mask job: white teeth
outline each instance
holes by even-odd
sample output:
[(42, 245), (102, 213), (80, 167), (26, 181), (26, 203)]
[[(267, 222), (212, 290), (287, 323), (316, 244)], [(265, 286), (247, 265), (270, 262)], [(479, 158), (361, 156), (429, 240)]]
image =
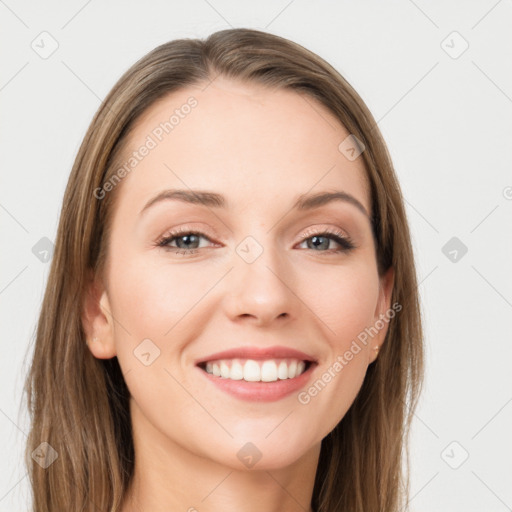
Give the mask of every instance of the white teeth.
[(244, 380), (248, 382), (274, 382), (278, 380), (292, 379), (299, 376), (305, 371), (306, 363), (303, 361), (295, 359), (284, 359), (259, 361), (251, 360), (228, 359), (212, 362), (210, 361), (206, 363), (205, 368), (206, 372), (212, 374), (217, 377), (226, 378), (233, 380)]
[(223, 361), (222, 360), (220, 367), (220, 373), (221, 377), (225, 378), (229, 378), (230, 374), (230, 369), (228, 365)]
[(288, 367), (285, 361), (279, 363), (278, 372), (278, 378), (283, 380), (288, 378)]
[(243, 377), (245, 381), (253, 382), (260, 381), (261, 372), (259, 366), (257, 362), (252, 360), (247, 360), (244, 366), (243, 373)]
[(297, 362), (296, 361), (292, 361), (290, 365), (288, 367), (288, 378), (294, 378), (296, 375), (297, 366)]
[(243, 366), (238, 361), (234, 361), (231, 367), (230, 375), (229, 378), (233, 380), (242, 380), (244, 375), (244, 373)]
[(261, 380), (264, 382), (271, 382), (277, 380), (277, 366), (275, 361), (265, 361), (261, 368)]

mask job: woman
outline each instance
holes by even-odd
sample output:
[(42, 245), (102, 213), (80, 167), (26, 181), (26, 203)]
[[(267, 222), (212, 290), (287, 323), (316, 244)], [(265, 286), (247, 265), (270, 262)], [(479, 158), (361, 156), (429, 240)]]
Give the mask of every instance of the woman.
[(327, 62), (295, 43), (257, 30), (234, 29), (217, 32), (205, 40), (179, 39), (156, 48), (125, 73), (106, 98), (92, 122), (79, 151), (65, 193), (52, 266), (40, 316), (33, 362), (25, 387), (33, 421), (26, 451), (36, 511), (88, 510), (115, 511), (223, 510), (392, 512), (407, 500), (407, 478), (401, 467), (411, 417), (418, 398), (422, 372), (422, 328), (414, 261), (402, 196), (387, 150), (372, 115), (352, 87)]

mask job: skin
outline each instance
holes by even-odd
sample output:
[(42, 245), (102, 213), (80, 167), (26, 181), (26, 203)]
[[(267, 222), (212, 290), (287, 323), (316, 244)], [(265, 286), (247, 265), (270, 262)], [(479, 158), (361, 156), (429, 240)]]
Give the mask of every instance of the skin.
[[(168, 95), (145, 111), (130, 135), (127, 154), (140, 147), (155, 128), (193, 95), (199, 103), (119, 184), (105, 274), (93, 282), (84, 310), (84, 325), (92, 354), (99, 359), (117, 356), (131, 394), (130, 406), (136, 458), (135, 475), (121, 511), (262, 511), (309, 511), (322, 439), (336, 426), (351, 405), (386, 333), (387, 323), (308, 404), (299, 403), (296, 393), (275, 402), (248, 402), (224, 393), (199, 375), (194, 360), (232, 347), (285, 345), (306, 352), (319, 361), (307, 386), (319, 379), (365, 328), (373, 325), (390, 306), (393, 270), (379, 278), (369, 217), (347, 202), (335, 201), (311, 211), (295, 211), (291, 206), (300, 194), (342, 190), (357, 198), (371, 215), (370, 195), (362, 156), (350, 162), (337, 148), (349, 134), (327, 109), (313, 99), (288, 90), (273, 91), (219, 77), (212, 83), (189, 87)], [(160, 201), (140, 214), (147, 202), (163, 190), (175, 188), (212, 191), (225, 195), (230, 207), (226, 209), (187, 204), (176, 200)], [(174, 240), (167, 251), (155, 244), (172, 229), (182, 227), (205, 233), (195, 254), (177, 254), (177, 242), (183, 247), (183, 238)], [(324, 239), (320, 249), (311, 245), (311, 236), (328, 228), (349, 236), (357, 247), (349, 252), (336, 252), (340, 247), (334, 240)], [(250, 234), (264, 250), (250, 265), (234, 249)], [(148, 367), (133, 354), (137, 346), (148, 337), (161, 353)], [(251, 469), (244, 466), (236, 454), (247, 442), (253, 443), (263, 456)]]

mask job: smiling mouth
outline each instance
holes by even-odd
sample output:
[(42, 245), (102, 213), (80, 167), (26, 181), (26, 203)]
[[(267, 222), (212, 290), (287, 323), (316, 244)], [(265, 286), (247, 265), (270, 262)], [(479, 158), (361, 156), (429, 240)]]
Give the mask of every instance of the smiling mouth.
[(219, 378), (250, 382), (275, 382), (281, 380), (295, 379), (308, 370), (313, 363), (309, 361), (291, 358), (279, 358), (262, 360), (234, 358), (236, 359), (222, 359), (200, 363), (198, 366), (207, 373)]

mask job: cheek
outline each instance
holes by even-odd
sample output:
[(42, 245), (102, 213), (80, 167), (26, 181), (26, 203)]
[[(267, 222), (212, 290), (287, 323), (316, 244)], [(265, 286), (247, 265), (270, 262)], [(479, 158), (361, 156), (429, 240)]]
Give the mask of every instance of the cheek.
[[(181, 381), (183, 368), (188, 364), (187, 349), (203, 332), (210, 319), (218, 310), (218, 303), (208, 293), (225, 273), (226, 268), (214, 268), (206, 264), (177, 262), (175, 254), (172, 261), (166, 261), (164, 253), (154, 258), (125, 253), (117, 266), (111, 268), (109, 276), (110, 299), (115, 331), (114, 341), (118, 359), (130, 391), (134, 397), (143, 397), (144, 409), (151, 411), (154, 404), (158, 411), (161, 399), (173, 390), (180, 396), (180, 390), (172, 376)], [(152, 405), (153, 396), (156, 401)], [(178, 399), (176, 406), (180, 407)]]
[(116, 267), (112, 267), (109, 275), (110, 303), (114, 320), (115, 340), (117, 356), (131, 394), (141, 409), (158, 423), (163, 397), (173, 397), (173, 414), (181, 410), (187, 402), (173, 376), (181, 381), (182, 377), (177, 370), (181, 356), (190, 341), (199, 335), (202, 327), (197, 315), (205, 313), (204, 298), (207, 291), (219, 278), (214, 272), (198, 265), (186, 265), (159, 261), (155, 263), (150, 258), (125, 255)]
[(368, 366), (368, 355), (372, 348), (371, 343), (362, 341), (364, 337), (357, 338), (373, 323), (378, 297), (378, 275), (373, 266), (361, 263), (336, 269), (330, 268), (323, 273), (316, 271), (314, 283), (303, 284), (301, 296), (318, 318), (317, 326), (322, 329), (322, 337), (329, 345), (326, 356), (318, 370), (315, 381), (298, 396), (298, 401), (307, 413), (317, 417), (323, 417), (325, 421), (322, 426), (325, 434), (332, 430), (346, 413), (356, 396), (364, 380)]
[(376, 271), (372, 265), (367, 265), (363, 261), (351, 265), (321, 269), (306, 275), (313, 275), (314, 279), (300, 277), (300, 290), (298, 294), (313, 312), (318, 320), (319, 325), (323, 326), (325, 335), (330, 341), (332, 349), (342, 350), (355, 337), (372, 323), (377, 305), (379, 281)]
[(113, 314), (118, 316), (120, 322), (124, 320), (128, 331), (133, 332), (136, 337), (146, 337), (158, 339), (162, 339), (198, 304), (209, 287), (208, 283), (212, 280), (212, 272), (198, 265), (193, 267), (174, 263), (154, 265), (150, 259), (141, 259), (133, 258), (120, 268), (112, 272), (110, 281), (111, 289), (115, 291), (112, 302)]

